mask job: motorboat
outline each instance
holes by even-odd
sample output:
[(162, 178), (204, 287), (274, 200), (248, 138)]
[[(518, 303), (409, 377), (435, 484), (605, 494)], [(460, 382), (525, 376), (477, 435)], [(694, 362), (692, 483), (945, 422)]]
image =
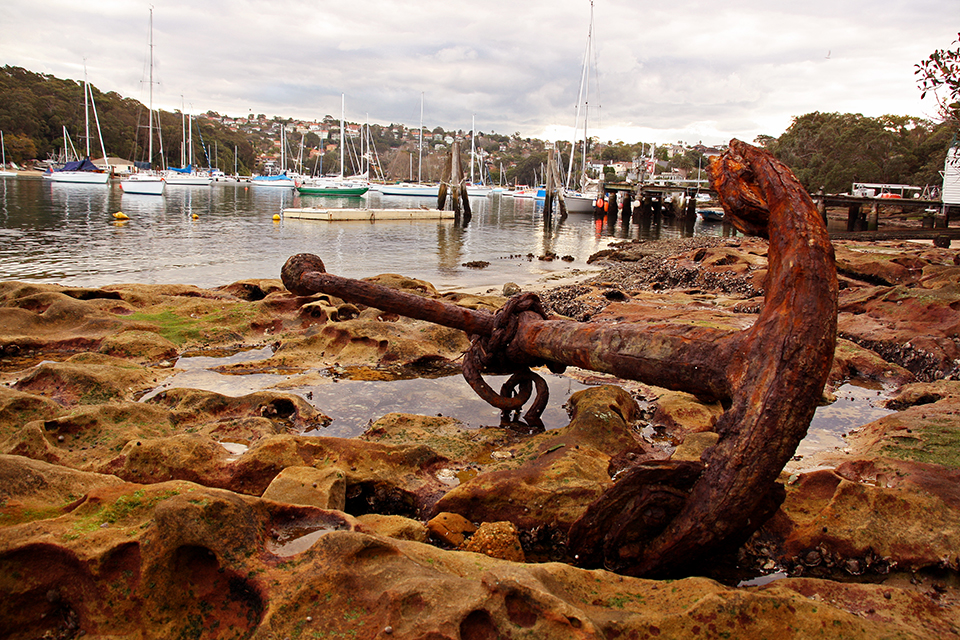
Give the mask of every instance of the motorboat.
[(563, 192), (563, 199), (567, 211), (571, 213), (591, 213), (595, 210), (598, 194), (587, 194), (575, 191), (565, 189)]

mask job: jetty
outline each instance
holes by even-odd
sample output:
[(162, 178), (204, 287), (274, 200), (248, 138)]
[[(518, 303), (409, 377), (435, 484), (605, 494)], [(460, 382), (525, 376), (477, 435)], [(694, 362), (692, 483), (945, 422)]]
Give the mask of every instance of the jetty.
[[(921, 188), (904, 185), (876, 184), (855, 184), (851, 194), (827, 194), (821, 190), (810, 195), (825, 223), (830, 222), (830, 237), (836, 239), (889, 240), (931, 240), (939, 246), (949, 247), (951, 241), (960, 239), (960, 226), (951, 227), (950, 222), (960, 219), (960, 207), (944, 203), (939, 199), (925, 198)], [(697, 213), (697, 195), (706, 194), (715, 200), (717, 193), (712, 189), (693, 182), (658, 183), (611, 182), (601, 184), (602, 202), (606, 211), (617, 212), (628, 219), (635, 217), (641, 219), (663, 215), (671, 215), (692, 225)]]

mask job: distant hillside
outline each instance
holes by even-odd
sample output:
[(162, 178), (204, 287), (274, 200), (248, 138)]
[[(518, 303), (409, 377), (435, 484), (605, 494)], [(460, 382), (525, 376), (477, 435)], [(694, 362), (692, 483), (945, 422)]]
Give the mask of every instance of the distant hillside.
[[(19, 163), (26, 163), (34, 159), (44, 160), (63, 148), (63, 126), (82, 155), (84, 146), (84, 95), (82, 82), (58, 79), (50, 75), (34, 73), (18, 67), (5, 66), (0, 71), (0, 128), (4, 133), (7, 157)], [(117, 156), (132, 160), (146, 160), (148, 110), (140, 101), (120, 96), (115, 92), (104, 93), (91, 84), (104, 145), (108, 156)], [(217, 147), (220, 165), (232, 168), (234, 164), (233, 150), (236, 144), (239, 165), (248, 172), (255, 163), (256, 154), (253, 142), (245, 135), (229, 130), (216, 122), (206, 121), (201, 124), (200, 135), (194, 134), (194, 158), (204, 158), (199, 136), (209, 148)], [(163, 134), (164, 154), (174, 166), (179, 166), (182, 127), (180, 114), (159, 111), (159, 127)], [(95, 123), (91, 114), (91, 157), (100, 157), (100, 144), (96, 137)], [(159, 162), (159, 142), (154, 142), (155, 162)]]
[[(753, 142), (767, 148), (790, 166), (808, 190), (836, 193), (849, 190), (852, 182), (897, 183), (919, 185), (940, 185), (945, 153), (955, 132), (949, 125), (910, 117), (889, 115), (876, 118), (853, 114), (815, 112), (798, 117), (780, 137), (760, 136)], [(209, 111), (195, 119), (192, 154), (198, 165), (212, 164), (232, 174), (235, 166), (242, 175), (259, 172), (264, 162), (280, 159), (280, 131), (287, 131), (288, 159), (302, 158), (304, 173), (330, 172), (339, 166), (339, 121), (328, 116), (317, 124), (261, 115), (228, 119)], [(82, 83), (9, 66), (0, 68), (0, 129), (4, 132), (7, 157), (20, 164), (47, 159), (62, 149), (64, 125), (75, 146), (83, 153), (84, 107)], [(533, 184), (542, 178), (548, 153), (542, 140), (478, 132), (475, 146), (483, 160), (484, 178), (498, 184)], [(708, 166), (703, 146), (604, 143), (593, 137), (586, 151), (594, 178), (619, 166), (647, 166), (646, 157), (655, 148), (658, 172), (677, 172), (691, 177)], [(145, 106), (136, 100), (92, 89), (107, 155), (138, 161), (146, 160), (148, 114)], [(417, 177), (418, 129), (399, 124), (373, 125), (368, 128), (375, 160), (391, 181)], [(425, 128), (421, 173), (424, 180), (439, 180), (451, 140), (461, 139), (468, 152), (470, 132), (436, 129)], [(163, 144), (162, 159), (159, 142), (154, 142), (154, 165), (180, 166), (182, 119), (181, 113), (158, 112)], [(357, 124), (348, 122), (347, 172), (359, 170), (350, 161), (358, 157)], [(568, 167), (569, 144), (560, 144), (562, 168)], [(100, 157), (100, 148), (94, 131), (90, 156)], [(575, 166), (580, 166), (578, 147)]]

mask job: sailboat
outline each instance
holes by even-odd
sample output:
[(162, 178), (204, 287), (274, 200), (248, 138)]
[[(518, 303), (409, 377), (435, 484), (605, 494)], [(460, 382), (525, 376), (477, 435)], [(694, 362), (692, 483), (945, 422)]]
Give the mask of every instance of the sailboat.
[(422, 161), (423, 117), (423, 94), (421, 94), (421, 99), (420, 122), (418, 144), (418, 175), (416, 183), (402, 183), (387, 185), (379, 185), (378, 189), (383, 195), (400, 196), (437, 197), (439, 193), (439, 185), (423, 184), (421, 171)]
[(2, 151), (2, 165), (0, 165), (0, 177), (13, 177), (17, 175), (16, 171), (11, 171), (7, 169), (7, 165), (5, 155), (5, 147), (3, 139), (3, 133), (4, 132), (0, 131), (0, 151)]
[[(121, 181), (121, 188), (124, 193), (144, 195), (162, 195), (166, 184), (161, 174), (149, 169), (145, 171), (137, 171)], [(153, 150), (153, 110), (152, 106), (153, 86), (153, 46), (152, 7), (150, 13), (150, 36), (149, 40), (150, 62), (149, 118), (148, 165), (152, 162)]]
[(481, 177), (480, 184), (476, 184), (474, 170), (477, 165), (475, 143), (476, 138), (475, 115), (472, 119), (471, 140), (471, 157), (470, 182), (466, 187), (468, 195), (473, 196), (490, 196), (493, 190), (491, 186), (485, 184), (482, 177), (482, 167), (481, 170)]
[[(589, 106), (589, 74), (590, 58), (592, 54), (592, 36), (594, 20), (593, 15), (593, 1), (591, 0), (589, 29), (582, 70), (577, 109), (577, 114), (571, 146), (568, 172), (563, 194), (566, 210), (573, 213), (588, 213), (593, 211), (597, 200), (600, 196), (598, 186), (595, 182), (591, 184), (586, 174), (587, 138), (587, 121)], [(574, 170), (574, 153), (578, 141), (577, 133), (580, 122), (580, 112), (583, 106), (583, 131), (581, 155), (580, 190), (571, 189), (571, 181)]]
[[(85, 70), (84, 77), (84, 104), (85, 112), (86, 156), (82, 159), (66, 162), (63, 167), (46, 173), (44, 177), (58, 183), (89, 184), (107, 184), (110, 174), (109, 163), (106, 172), (95, 165), (90, 159), (90, 137), (89, 116), (91, 104), (93, 109), (99, 139), (105, 163), (107, 157), (100, 132), (99, 121), (93, 99), (92, 91), (88, 84)], [(64, 159), (70, 158), (67, 146), (69, 138), (66, 128), (64, 126)]]
[(346, 150), (345, 142), (344, 97), (342, 93), (341, 117), (340, 122), (340, 169), (339, 176), (333, 178), (327, 177), (322, 177), (307, 179), (297, 187), (300, 194), (307, 195), (336, 196), (361, 196), (369, 190), (369, 185), (366, 181), (344, 179), (344, 158)]
[(280, 173), (272, 175), (267, 175), (253, 176), (250, 182), (251, 186), (278, 188), (296, 188), (299, 182), (293, 177), (288, 175), (286, 169), (286, 132), (284, 127), (281, 123), (281, 169)]
[(208, 186), (212, 184), (213, 178), (209, 172), (203, 171), (196, 171), (193, 166), (192, 116), (188, 116), (182, 112), (183, 126), (183, 136), (181, 150), (181, 168), (168, 167), (164, 174), (164, 178), (168, 185)]

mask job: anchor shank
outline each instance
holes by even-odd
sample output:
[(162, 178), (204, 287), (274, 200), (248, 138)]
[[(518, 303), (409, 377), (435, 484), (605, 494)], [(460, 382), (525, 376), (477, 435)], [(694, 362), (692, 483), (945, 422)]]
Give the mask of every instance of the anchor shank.
[(525, 353), (538, 359), (605, 373), (666, 388), (691, 392), (705, 400), (716, 400), (730, 397), (730, 387), (724, 365), (726, 359), (717, 355), (736, 332), (677, 324), (650, 325), (589, 323), (560, 320), (543, 320), (524, 313), (517, 331), (516, 341)]
[(494, 318), (492, 314), (467, 308), (401, 291), (372, 283), (315, 271), (300, 274), (299, 283), (305, 288), (317, 293), (326, 293), (350, 302), (363, 304), (384, 311), (465, 331), (468, 335), (489, 335), (493, 332)]

